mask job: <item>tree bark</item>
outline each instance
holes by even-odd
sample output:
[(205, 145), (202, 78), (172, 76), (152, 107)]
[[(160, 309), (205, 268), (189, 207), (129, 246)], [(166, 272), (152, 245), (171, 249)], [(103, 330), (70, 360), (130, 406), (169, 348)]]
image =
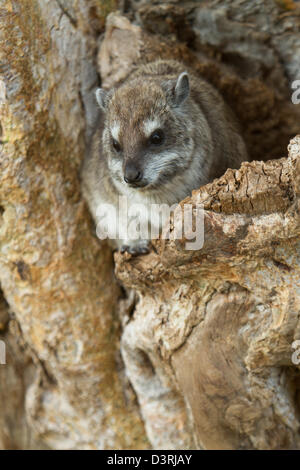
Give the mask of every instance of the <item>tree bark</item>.
[[(106, 15), (117, 8), (117, 2), (50, 0), (0, 0), (1, 34), (0, 118), (1, 122), (0, 191), (0, 279), (1, 290), (0, 326), (7, 349), (7, 365), (0, 365), (0, 448), (104, 449), (191, 449), (264, 449), (299, 448), (299, 366), (293, 358), (293, 342), (300, 339), (299, 251), (300, 141), (300, 105), (292, 104), (290, 82), (300, 78), (299, 9), (294, 2), (256, 1), (172, 2), (123, 2), (123, 13), (110, 14), (105, 22)], [(128, 255), (112, 254), (107, 244), (97, 240), (94, 226), (80, 192), (79, 170), (97, 113), (94, 92), (100, 82), (108, 89), (120, 83), (138, 64), (159, 58), (177, 58), (215, 84), (239, 118), (252, 160), (193, 193), (185, 202), (204, 209), (205, 245), (198, 251), (185, 251), (186, 239), (153, 241), (154, 249), (146, 257), (132, 258)]]
[(26, 392), (26, 414), (32, 428), (40, 439), (52, 448), (143, 448), (148, 446), (135, 398), (122, 369), (118, 346), (120, 337), (117, 307), (121, 292), (114, 278), (112, 254), (107, 247), (98, 245), (87, 209), (81, 198), (78, 171), (83, 156), (88, 126), (95, 110), (92, 97), (93, 89), (98, 82), (95, 64), (96, 38), (87, 23), (92, 2), (79, 2), (78, 18), (74, 19), (67, 4), (63, 8), (58, 1), (1, 2), (2, 29), (1, 50), (3, 63), (1, 116), (3, 150), (1, 156), (1, 179), (0, 196), (2, 209), (1, 222), (1, 285), (4, 296), (20, 325), (24, 339), (38, 360), (36, 378)]

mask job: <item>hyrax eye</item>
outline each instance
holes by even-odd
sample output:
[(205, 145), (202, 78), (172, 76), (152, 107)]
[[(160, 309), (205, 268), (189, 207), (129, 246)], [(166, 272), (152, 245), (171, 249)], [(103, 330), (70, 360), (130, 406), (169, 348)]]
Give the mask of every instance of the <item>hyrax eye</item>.
[(162, 144), (164, 140), (164, 134), (162, 130), (158, 129), (159, 130), (155, 130), (151, 135), (149, 140), (151, 144), (158, 145)]
[(118, 152), (122, 151), (121, 150), (121, 147), (118, 141), (114, 139), (112, 139), (112, 144), (114, 149)]

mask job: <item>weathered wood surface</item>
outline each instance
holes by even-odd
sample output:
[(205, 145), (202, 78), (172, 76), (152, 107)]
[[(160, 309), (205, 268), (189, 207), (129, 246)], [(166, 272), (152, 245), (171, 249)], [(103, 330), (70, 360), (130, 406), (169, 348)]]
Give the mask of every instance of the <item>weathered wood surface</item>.
[[(123, 355), (130, 379), (140, 399), (143, 415), (153, 436), (158, 422), (165, 420), (163, 413), (149, 416), (148, 408), (175, 410), (169, 403), (184, 397), (191, 414), (189, 424), (193, 426), (196, 445), (203, 448), (218, 449), (256, 448), (260, 449), (299, 448), (299, 366), (292, 362), (293, 342), (300, 337), (300, 298), (299, 293), (300, 277), (300, 202), (299, 198), (300, 140), (300, 135), (289, 146), (290, 158), (263, 163), (259, 162), (246, 163), (237, 171), (228, 170), (222, 178), (194, 193), (185, 203), (204, 205), (205, 239), (202, 250), (188, 252), (184, 249), (185, 239), (155, 243), (156, 251), (145, 257), (136, 259), (116, 254), (116, 273), (125, 285), (137, 290), (139, 299), (134, 314), (123, 331)], [(155, 394), (150, 387), (144, 389), (144, 383), (151, 380), (156, 386)], [(172, 413), (168, 420), (170, 434), (173, 428)]]

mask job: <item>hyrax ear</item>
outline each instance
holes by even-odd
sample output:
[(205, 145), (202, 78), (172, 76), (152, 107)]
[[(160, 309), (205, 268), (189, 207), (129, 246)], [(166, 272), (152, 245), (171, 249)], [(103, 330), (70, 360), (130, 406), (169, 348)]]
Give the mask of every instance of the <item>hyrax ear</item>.
[(178, 107), (188, 98), (190, 89), (189, 84), (189, 78), (187, 72), (183, 72), (178, 76), (177, 80), (168, 80), (162, 83), (162, 86), (166, 93), (167, 99), (171, 107)]
[(174, 102), (175, 106), (179, 106), (188, 98), (190, 90), (188, 73), (187, 72), (183, 72), (178, 77), (174, 91)]
[(97, 102), (100, 107), (103, 111), (106, 111), (110, 97), (110, 92), (107, 91), (102, 88), (98, 88), (95, 93)]

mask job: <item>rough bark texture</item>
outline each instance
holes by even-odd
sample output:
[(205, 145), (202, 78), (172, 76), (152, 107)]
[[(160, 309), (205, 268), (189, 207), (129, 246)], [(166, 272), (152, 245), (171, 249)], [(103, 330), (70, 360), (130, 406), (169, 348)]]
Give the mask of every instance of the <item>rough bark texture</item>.
[(0, 450), (7, 449), (40, 448), (39, 444), (33, 439), (31, 430), (26, 421), (24, 410), (24, 401), (26, 389), (30, 384), (33, 378), (31, 373), (34, 369), (30, 358), (18, 342), (19, 335), (16, 323), (12, 320), (9, 321), (9, 316), (6, 303), (1, 298), (0, 307), (0, 340), (5, 342), (7, 352), (6, 359), (6, 366), (2, 365), (0, 369), (0, 382), (1, 386), (0, 391), (1, 408), (0, 421)]
[[(168, 2), (123, 2), (123, 14), (109, 15), (105, 33), (105, 15), (117, 7), (117, 1), (0, 0), (0, 55), (1, 59), (0, 98), (1, 141), (0, 172), (0, 275), (1, 293), (0, 318), (1, 337), (7, 344), (7, 365), (0, 365), (0, 448), (93, 448), (142, 449), (146, 448), (261, 449), (300, 448), (299, 432), (300, 394), (299, 367), (291, 361), (293, 340), (300, 340), (300, 237), (300, 136), (290, 141), (288, 158), (268, 159), (286, 156), (288, 141), (300, 131), (300, 107), (291, 103), (290, 82), (300, 78), (299, 8), (292, 2), (258, 1)], [(177, 58), (195, 69), (218, 87), (239, 118), (253, 160), (193, 193), (187, 202), (204, 206), (205, 242), (200, 251), (184, 251), (185, 239), (155, 243), (155, 249), (145, 257), (133, 259), (128, 255), (112, 254), (105, 243), (100, 243), (80, 192), (79, 170), (97, 111), (92, 93), (100, 82), (108, 89), (123, 80), (138, 63), (160, 57)]]
[[(205, 243), (201, 251), (184, 251), (184, 239), (156, 245), (156, 252), (145, 258), (127, 260), (117, 254), (117, 274), (126, 285), (135, 288), (139, 293), (139, 299), (134, 316), (125, 328), (122, 341), (123, 355), (130, 379), (139, 396), (143, 414), (151, 435), (162, 415), (157, 412), (164, 406), (173, 411), (169, 419), (169, 435), (173, 430), (172, 414), (177, 418), (177, 408), (168, 406), (169, 401), (184, 396), (189, 411), (197, 446), (210, 449), (256, 448), (260, 449), (299, 448), (299, 371), (292, 361), (292, 342), (300, 337), (299, 311), (300, 307), (299, 286), (300, 263), (299, 254), (300, 214), (299, 210), (300, 136), (290, 143), (290, 158), (265, 163), (257, 162), (243, 164), (239, 171), (228, 170), (222, 178), (194, 193), (188, 203), (203, 204), (205, 211)], [(150, 374), (158, 389), (143, 388)], [(156, 416), (148, 415), (148, 406), (157, 408)]]
[(84, 153), (85, 131), (94, 111), (91, 93), (97, 82), (95, 60), (96, 38), (88, 28), (88, 2), (78, 2), (78, 20), (72, 20), (71, 13), (66, 14), (58, 1), (1, 2), (1, 20), (3, 31), (1, 52), (3, 61), (1, 122), (3, 131), (3, 151), (1, 157), (1, 179), (0, 196), (2, 209), (1, 222), (1, 285), (5, 298), (19, 323), (25, 340), (38, 358), (40, 373), (27, 391), (26, 404), (27, 418), (39, 437), (52, 448), (142, 448), (148, 445), (134, 395), (124, 375), (119, 354), (119, 326), (117, 316), (118, 300), (121, 294), (113, 275), (112, 255), (107, 247), (98, 245), (87, 209), (81, 199), (78, 169)]

